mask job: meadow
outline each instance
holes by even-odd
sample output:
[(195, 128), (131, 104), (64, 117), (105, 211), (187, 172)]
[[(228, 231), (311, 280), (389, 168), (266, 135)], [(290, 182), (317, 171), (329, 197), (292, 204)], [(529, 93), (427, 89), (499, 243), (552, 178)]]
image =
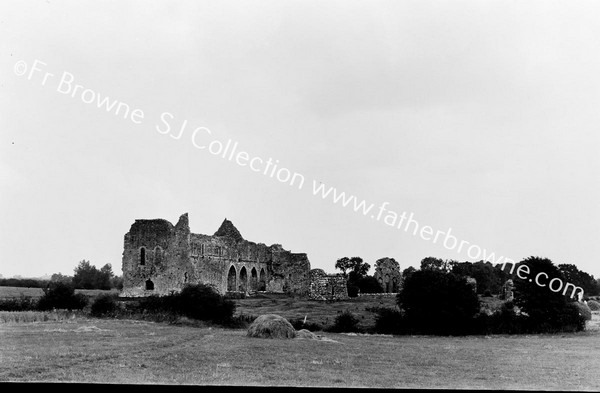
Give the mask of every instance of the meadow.
[[(54, 311), (50, 312), (0, 312), (0, 381), (84, 382), (89, 383), (224, 385), (401, 388), (587, 390), (600, 390), (600, 313), (595, 312), (585, 332), (564, 334), (470, 336), (466, 337), (404, 336), (317, 333), (332, 341), (259, 339), (246, 337), (246, 329), (227, 329), (203, 324), (192, 326), (123, 319), (98, 319), (81, 312)], [(318, 302), (273, 295), (236, 300), (238, 314), (255, 315), (274, 313), (293, 319), (307, 319), (307, 323), (329, 323), (340, 311), (351, 310), (366, 327), (374, 316), (369, 307), (394, 307), (394, 297), (381, 296), (360, 298), (341, 302)], [(492, 308), (498, 305), (497, 299), (483, 299)]]
[[(0, 286), (0, 299), (5, 299), (18, 297), (23, 296), (34, 298), (40, 298), (44, 293), (42, 288), (24, 287), (8, 287)], [(112, 293), (117, 294), (119, 290), (108, 290), (86, 289), (76, 289), (75, 292), (77, 293), (81, 293), (91, 298), (99, 295), (105, 293)]]
[(599, 368), (600, 335), (597, 331), (558, 335), (444, 337), (412, 336), (375, 336), (325, 333), (326, 337), (337, 342), (305, 340), (277, 340), (248, 338), (242, 329), (198, 328), (140, 321), (81, 318), (58, 321), (0, 324), (1, 348), (0, 381), (36, 381), (224, 385), (263, 385), (410, 388), (596, 390), (600, 389)]

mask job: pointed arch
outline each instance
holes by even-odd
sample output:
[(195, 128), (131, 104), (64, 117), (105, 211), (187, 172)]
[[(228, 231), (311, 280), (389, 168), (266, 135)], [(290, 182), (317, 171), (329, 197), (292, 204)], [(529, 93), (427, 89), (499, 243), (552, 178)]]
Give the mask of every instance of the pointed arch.
[(258, 290), (261, 291), (265, 291), (266, 289), (266, 274), (264, 268), (261, 268), (259, 276)]
[(248, 282), (248, 276), (247, 271), (245, 266), (241, 268), (239, 278), (239, 291), (243, 292), (247, 292)]
[(258, 289), (258, 276), (257, 271), (255, 267), (254, 266), (251, 270), (250, 285), (250, 290), (255, 291)]
[(236, 291), (237, 275), (236, 268), (232, 265), (229, 270), (227, 280), (227, 291)]
[(147, 280), (145, 283), (146, 290), (154, 290), (154, 284), (151, 280)]

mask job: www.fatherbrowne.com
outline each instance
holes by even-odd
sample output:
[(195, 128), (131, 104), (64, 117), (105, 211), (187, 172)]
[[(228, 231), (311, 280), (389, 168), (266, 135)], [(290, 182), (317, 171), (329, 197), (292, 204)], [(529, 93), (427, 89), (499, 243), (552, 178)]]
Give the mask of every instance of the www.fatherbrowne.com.
[[(515, 260), (502, 256), (496, 258), (495, 254), (465, 240), (460, 241), (451, 234), (451, 227), (446, 231), (436, 230), (426, 225), (420, 226), (412, 212), (399, 214), (388, 208), (390, 202), (384, 202), (375, 209), (375, 205), (338, 191), (335, 187), (327, 187), (324, 183), (313, 180), (312, 196), (319, 196), (324, 200), (330, 197), (334, 204), (341, 204), (343, 208), (351, 206), (355, 212), (368, 216), (389, 226), (407, 232), (412, 231), (413, 235), (419, 235), (423, 240), (437, 242), (443, 240), (443, 246), (450, 251), (455, 249), (459, 253), (464, 249), (470, 258), (484, 260), (496, 264), (501, 263), (504, 271), (506, 264), (511, 264), (511, 275), (515, 266)], [(21, 59), (14, 64), (14, 71), (17, 76), (26, 76), (29, 81), (36, 75), (41, 85), (55, 87), (57, 92), (80, 100), (86, 104), (96, 105), (100, 109), (129, 120), (135, 124), (142, 124), (146, 120), (144, 111), (138, 108), (132, 111), (128, 104), (102, 94), (75, 82), (75, 75), (64, 71), (58, 82), (55, 74), (44, 70), (46, 63), (36, 59), (31, 66)], [(305, 183), (305, 176), (279, 165), (279, 160), (274, 160), (270, 157), (266, 160), (237, 148), (239, 143), (229, 139), (226, 143), (214, 137), (212, 131), (205, 127), (197, 127), (191, 133), (191, 142), (194, 147), (261, 174), (302, 190)], [(156, 131), (177, 140), (181, 138), (187, 129), (188, 121), (184, 120), (179, 127), (172, 129), (171, 126), (176, 117), (169, 112), (163, 112), (160, 116), (160, 124), (155, 125)], [(572, 286), (571, 298), (577, 290), (580, 290), (579, 298), (583, 297), (583, 289), (569, 283), (565, 286), (560, 279), (556, 278), (549, 281), (549, 289), (556, 293), (564, 288), (563, 295)], [(522, 264), (517, 268), (517, 276), (522, 279), (521, 273), (529, 274), (529, 267)], [(535, 278), (536, 285), (547, 286), (539, 279), (546, 273), (540, 273)], [(558, 287), (552, 283), (559, 283)]]

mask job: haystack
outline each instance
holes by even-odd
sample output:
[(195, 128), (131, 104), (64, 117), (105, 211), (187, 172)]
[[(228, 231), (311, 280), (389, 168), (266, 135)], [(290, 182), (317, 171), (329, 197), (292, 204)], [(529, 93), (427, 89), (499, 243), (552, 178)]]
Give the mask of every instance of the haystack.
[(306, 329), (302, 329), (296, 332), (296, 338), (301, 339), (309, 339), (318, 340), (319, 338), (318, 336)]
[(296, 338), (296, 332), (293, 326), (284, 318), (278, 315), (272, 314), (265, 314), (267, 315), (262, 315), (255, 319), (248, 329), (247, 336), (251, 337), (266, 338)]

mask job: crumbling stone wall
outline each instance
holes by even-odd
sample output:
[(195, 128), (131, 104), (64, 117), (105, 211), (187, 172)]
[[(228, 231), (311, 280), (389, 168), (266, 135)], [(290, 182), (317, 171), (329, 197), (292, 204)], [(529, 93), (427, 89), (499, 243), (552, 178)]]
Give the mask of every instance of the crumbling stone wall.
[(399, 263), (392, 258), (386, 258), (382, 258), (376, 261), (374, 277), (378, 281), (382, 288), (384, 293), (396, 293), (400, 291), (402, 287), (402, 282), (403, 282)]
[(212, 285), (219, 293), (234, 292), (242, 292), (249, 293), (257, 291), (283, 292), (304, 296), (308, 294), (310, 282), (310, 262), (304, 253), (293, 253), (276, 244), (270, 246), (245, 240), (232, 223), (226, 218), (213, 236), (190, 233), (188, 217), (187, 213), (182, 215), (175, 226), (163, 219), (147, 220), (136, 220), (124, 238), (123, 267), (124, 288), (121, 296), (146, 296), (152, 294), (164, 295), (174, 291), (179, 291), (186, 283), (202, 283)]
[(321, 269), (312, 269), (310, 273), (311, 280), (309, 290), (309, 298), (315, 300), (343, 300), (348, 299), (347, 286), (347, 282), (344, 276), (336, 274), (331, 275), (326, 273)]

